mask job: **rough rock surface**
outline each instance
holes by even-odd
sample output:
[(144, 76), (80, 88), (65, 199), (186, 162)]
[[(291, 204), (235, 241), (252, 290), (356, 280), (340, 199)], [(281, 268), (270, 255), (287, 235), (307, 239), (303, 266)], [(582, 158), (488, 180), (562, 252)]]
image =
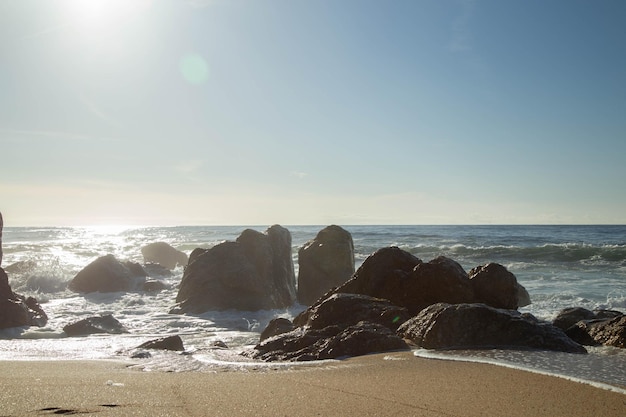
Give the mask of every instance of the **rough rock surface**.
[(355, 273), (354, 247), (351, 234), (340, 226), (332, 225), (321, 230), (314, 239), (307, 242), (299, 249), (298, 256), (299, 271), (298, 276), (298, 302), (304, 305), (311, 305), (327, 292), (333, 288), (344, 284)]
[(96, 292), (113, 292), (137, 290), (141, 289), (147, 275), (140, 265), (132, 262), (120, 262), (112, 255), (107, 255), (98, 258), (83, 269), (72, 279), (68, 285), (69, 289), (75, 292), (85, 293)]
[(470, 270), (469, 275), (470, 282), (472, 286), (477, 300), (481, 302), (497, 308), (512, 309), (516, 309), (530, 304), (530, 298), (525, 288), (518, 283), (514, 274), (510, 272), (502, 265), (495, 263), (488, 264), (476, 267)]
[(332, 326), (321, 329), (313, 329), (306, 327), (299, 327), (290, 332), (266, 339), (258, 344), (252, 354), (253, 358), (271, 361), (298, 361), (332, 359), (350, 356), (364, 355), (370, 353), (409, 349), (405, 341), (399, 337), (389, 328), (379, 324), (368, 322), (359, 322), (344, 329), (338, 326)]
[(137, 347), (139, 349), (154, 349), (163, 350), (180, 351), (184, 351), (184, 347), (183, 342), (180, 336), (176, 335), (175, 336), (171, 336), (148, 341), (142, 344)]
[(295, 327), (291, 321), (285, 318), (273, 318), (269, 323), (266, 328), (262, 332), (260, 337), (260, 341), (267, 339), (274, 336), (292, 331)]
[(185, 253), (176, 249), (166, 242), (153, 242), (141, 248), (141, 252), (144, 258), (144, 262), (149, 263), (156, 263), (170, 270), (175, 268), (178, 266), (183, 266), (187, 265), (188, 257)]
[(405, 338), (409, 339), (418, 346), (429, 349), (484, 348), (522, 348), (560, 351), (574, 353), (586, 353), (584, 347), (570, 339), (562, 330), (549, 323), (540, 322), (531, 315), (521, 314), (515, 310), (499, 309), (482, 304), (455, 304), (437, 303), (423, 310), (415, 317), (403, 324), (398, 330), (398, 334)]
[(210, 310), (236, 309), (241, 310), (254, 310), (283, 308), (292, 305), (296, 296), (295, 277), (291, 255), (291, 236), (287, 229), (276, 225), (262, 233), (249, 229), (245, 230), (235, 242), (224, 242), (206, 250), (198, 248), (191, 253), (188, 265), (184, 273), (176, 300), (180, 306), (171, 311), (175, 313), (199, 313)]
[(389, 301), (358, 294), (338, 293), (322, 300), (295, 318), (293, 325), (283, 318), (280, 322), (273, 322), (264, 332), (259, 343), (252, 354), (253, 357), (269, 361), (282, 360), (311, 360), (335, 358), (346, 356), (354, 356), (391, 350), (407, 349), (406, 343), (394, 333), (399, 325), (410, 317), (406, 309), (393, 305)]
[(127, 329), (116, 319), (111, 315), (106, 315), (102, 316), (98, 316), (90, 317), (68, 325), (64, 326), (63, 329), (67, 336), (82, 336), (101, 333), (115, 334), (128, 333)]
[(44, 326), (47, 322), (48, 318), (46, 314), (38, 303), (37, 300), (31, 297), (25, 297), (12, 291), (8, 281), (8, 277), (4, 269), (0, 268), (0, 329), (25, 326)]
[(2, 234), (3, 224), (3, 220), (1, 212), (0, 213), (0, 265), (1, 267), (3, 255), (2, 244)]
[(580, 321), (566, 330), (566, 334), (571, 338), (579, 343), (590, 346), (601, 345), (612, 346), (622, 348), (626, 348), (626, 315), (622, 315), (608, 319), (586, 320)]

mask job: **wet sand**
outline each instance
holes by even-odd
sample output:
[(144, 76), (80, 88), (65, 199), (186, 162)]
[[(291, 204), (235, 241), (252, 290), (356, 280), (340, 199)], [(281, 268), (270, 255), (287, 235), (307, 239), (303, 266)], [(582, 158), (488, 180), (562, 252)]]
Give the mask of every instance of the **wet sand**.
[(626, 395), (559, 378), (485, 364), (467, 363), (418, 358), (407, 352), (367, 356), (310, 367), (295, 367), (278, 370), (224, 372), (148, 372), (128, 367), (129, 363), (108, 361), (0, 361), (0, 416), (90, 415), (105, 416), (411, 416), (554, 416), (626, 416)]

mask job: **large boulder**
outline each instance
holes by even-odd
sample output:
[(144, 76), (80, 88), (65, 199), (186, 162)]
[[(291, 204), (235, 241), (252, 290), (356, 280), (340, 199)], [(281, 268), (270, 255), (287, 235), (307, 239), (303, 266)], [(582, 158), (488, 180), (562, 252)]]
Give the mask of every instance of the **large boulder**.
[(86, 335), (103, 333), (110, 334), (117, 334), (128, 333), (128, 331), (119, 321), (109, 314), (109, 315), (91, 317), (77, 321), (77, 322), (64, 326), (63, 329), (67, 336), (86, 336)]
[(298, 302), (304, 305), (311, 305), (327, 292), (333, 288), (344, 284), (355, 273), (354, 247), (351, 234), (340, 226), (332, 225), (321, 230), (314, 239), (309, 241), (301, 247), (298, 253), (299, 270), (298, 275)]
[(141, 252), (144, 258), (144, 262), (149, 263), (156, 263), (170, 270), (175, 268), (178, 266), (183, 266), (187, 265), (188, 257), (185, 253), (176, 249), (169, 244), (164, 242), (153, 242), (141, 248)]
[(430, 349), (443, 349), (510, 348), (521, 348), (547, 350), (575, 353), (586, 353), (585, 348), (572, 340), (560, 329), (549, 323), (541, 322), (529, 314), (522, 314), (515, 310), (498, 309), (484, 304), (456, 304), (438, 303), (425, 308), (415, 317), (404, 323), (398, 330), (399, 335), (410, 340), (420, 347)]
[(425, 263), (411, 254), (396, 247), (389, 247), (380, 249), (368, 257), (350, 280), (332, 292), (339, 293), (349, 293), (362, 294), (389, 300), (394, 304), (408, 309), (411, 314), (416, 314), (424, 308), (437, 302), (458, 303), (475, 302), (475, 296), (468, 275), (458, 263), (451, 259), (441, 256)]
[(138, 290), (142, 288), (147, 274), (139, 264), (128, 262), (122, 262), (118, 260), (112, 255), (107, 255), (98, 258), (83, 269), (70, 281), (68, 288), (73, 291), (82, 293), (101, 292), (114, 292)]
[(393, 305), (389, 301), (358, 294), (337, 293), (320, 301), (295, 318), (293, 324), (285, 319), (278, 319), (271, 322), (261, 336), (260, 343), (256, 345), (252, 354), (254, 358), (270, 361), (281, 360), (302, 361), (335, 358), (408, 348), (405, 342), (394, 333), (398, 326), (410, 317), (406, 309)]
[(47, 323), (48, 317), (34, 297), (25, 297), (12, 291), (8, 281), (8, 277), (4, 269), (0, 268), (0, 329), (25, 326), (37, 326), (42, 327)]
[(516, 309), (531, 304), (529, 295), (525, 288), (518, 283), (514, 274), (510, 272), (502, 265), (495, 263), (488, 263), (488, 264), (476, 267), (470, 270), (469, 275), (470, 282), (472, 286), (477, 300), (481, 302), (497, 308), (512, 309)]
[(245, 230), (235, 242), (224, 242), (206, 250), (195, 249), (190, 256), (188, 265), (185, 270), (176, 299), (179, 306), (171, 311), (174, 313), (200, 313), (210, 310), (236, 309), (241, 310), (254, 310), (284, 308), (292, 305), (295, 300), (295, 277), (291, 255), (291, 238), (288, 230), (279, 226), (272, 226), (264, 234), (250, 229)]

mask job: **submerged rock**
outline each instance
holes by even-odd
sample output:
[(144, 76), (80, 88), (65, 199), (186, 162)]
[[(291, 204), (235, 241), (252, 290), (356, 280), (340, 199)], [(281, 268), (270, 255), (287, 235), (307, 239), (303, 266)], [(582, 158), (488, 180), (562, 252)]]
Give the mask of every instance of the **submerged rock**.
[(170, 270), (174, 269), (178, 266), (186, 266), (188, 261), (188, 256), (183, 252), (176, 249), (169, 244), (164, 242), (153, 242), (141, 248), (141, 251), (144, 258), (144, 262), (149, 263), (156, 263)]
[(522, 314), (515, 310), (498, 309), (484, 304), (454, 304), (438, 303), (423, 310), (415, 317), (403, 324), (398, 330), (399, 335), (410, 340), (418, 346), (429, 349), (521, 348), (560, 351), (574, 353), (586, 353), (585, 348), (572, 340), (560, 329), (549, 323), (541, 322), (530, 315)]
[(68, 288), (73, 291), (82, 293), (99, 292), (114, 292), (139, 290), (145, 281), (146, 273), (140, 265), (132, 262), (120, 262), (112, 255), (107, 255), (98, 258), (83, 269), (70, 281)]
[(192, 252), (175, 301), (181, 304), (171, 312), (183, 313), (187, 312), (200, 313), (210, 310), (236, 309), (241, 310), (254, 310), (284, 308), (292, 305), (295, 300), (295, 277), (291, 255), (291, 236), (286, 228), (275, 225), (263, 233), (248, 229), (243, 232), (236, 242), (224, 242), (207, 250), (197, 249)]
[(321, 230), (313, 240), (309, 241), (299, 249), (298, 256), (299, 269), (298, 276), (298, 301), (304, 305), (311, 305), (323, 295), (330, 290), (345, 283), (355, 273), (354, 247), (351, 234), (339, 226), (331, 225)]
[(111, 334), (117, 334), (128, 333), (128, 331), (119, 321), (109, 314), (109, 315), (90, 317), (63, 327), (64, 332), (69, 336), (84, 336), (92, 334), (104, 333)]

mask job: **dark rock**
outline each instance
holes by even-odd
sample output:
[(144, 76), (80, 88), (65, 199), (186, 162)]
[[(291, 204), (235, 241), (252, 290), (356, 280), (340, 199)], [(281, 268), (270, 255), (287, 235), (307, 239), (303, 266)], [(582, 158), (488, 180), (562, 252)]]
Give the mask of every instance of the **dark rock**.
[(82, 336), (101, 333), (114, 334), (128, 333), (127, 329), (116, 319), (111, 315), (106, 315), (102, 316), (97, 316), (84, 319), (69, 325), (64, 326), (63, 329), (67, 336)]
[(148, 292), (159, 292), (168, 288), (168, 286), (164, 283), (160, 281), (154, 280), (147, 280), (143, 285), (143, 291)]
[(573, 341), (560, 329), (548, 323), (540, 322), (531, 315), (522, 314), (515, 310), (499, 309), (482, 304), (453, 304), (439, 303), (423, 309), (419, 314), (402, 325), (398, 330), (399, 335), (412, 341), (418, 346), (429, 349), (453, 349), (462, 348), (466, 349), (487, 348), (521, 348), (560, 351), (574, 353), (586, 353), (585, 348)]
[(1, 267), (3, 255), (2, 244), (2, 237), (3, 221), (2, 214), (0, 211), (0, 265)]
[(502, 265), (495, 263), (491, 263), (473, 268), (469, 273), (469, 278), (477, 301), (497, 308), (512, 309), (516, 309), (530, 304), (530, 299), (528, 293), (523, 286), (518, 283), (514, 274), (510, 272)]
[(294, 319), (293, 324), (285, 319), (274, 319), (263, 333), (260, 342), (255, 348), (254, 357), (266, 360), (315, 360), (359, 355), (390, 350), (405, 349), (407, 344), (395, 335), (395, 329), (410, 317), (406, 309), (393, 305), (389, 301), (358, 294), (337, 293), (321, 300)]
[(75, 292), (87, 293), (94, 292), (111, 292), (128, 291), (140, 289), (145, 281), (146, 274), (141, 265), (130, 262), (120, 262), (112, 255), (107, 255), (98, 258), (83, 269), (70, 281), (68, 288)]
[(174, 269), (178, 266), (183, 266), (187, 265), (188, 259), (187, 255), (183, 252), (176, 249), (167, 243), (163, 242), (153, 242), (141, 248), (141, 251), (144, 258), (144, 262), (151, 263), (156, 263), (170, 270)]
[(475, 301), (474, 293), (467, 274), (459, 264), (451, 259), (442, 256), (425, 263), (407, 252), (395, 247), (380, 249), (368, 257), (350, 280), (332, 292), (337, 293), (349, 293), (362, 294), (389, 300), (392, 304), (407, 308), (412, 315), (416, 314), (424, 308), (437, 302), (460, 303)]
[(152, 357), (152, 355), (150, 352), (146, 351), (138, 351), (130, 355), (131, 359), (148, 359)]
[(580, 321), (601, 320), (622, 316), (623, 313), (613, 310), (597, 309), (592, 311), (581, 307), (572, 307), (561, 310), (553, 321), (553, 325), (557, 326), (563, 330), (567, 330)]
[(586, 320), (580, 321), (566, 330), (567, 335), (579, 343), (591, 346), (598, 345), (604, 345), (622, 348), (626, 348), (626, 315), (622, 315), (607, 319)]
[(183, 343), (181, 337), (177, 335), (171, 336), (148, 341), (142, 344), (137, 347), (139, 349), (154, 349), (163, 350), (180, 351), (184, 351)]
[(0, 329), (27, 326), (37, 326), (42, 327), (47, 323), (48, 317), (35, 298), (29, 297), (25, 297), (12, 291), (8, 281), (8, 277), (4, 269), (0, 268)]
[(380, 299), (364, 295), (354, 294), (336, 293), (322, 300), (306, 310), (294, 319), (294, 325), (298, 327), (308, 327), (314, 329), (321, 329), (331, 326), (338, 326), (342, 328), (346, 328), (359, 322), (364, 321), (380, 324), (394, 331), (403, 323), (411, 317), (407, 309), (391, 304), (388, 300)]
[(197, 249), (193, 251), (184, 273), (176, 300), (181, 305), (172, 311), (199, 313), (210, 310), (221, 310), (228, 309), (251, 310), (284, 308), (292, 305), (295, 300), (295, 277), (291, 255), (291, 240), (288, 230), (278, 226), (273, 226), (264, 234), (248, 229), (243, 232), (236, 242), (223, 242), (207, 250)]
[(260, 338), (260, 342), (268, 338), (291, 331), (295, 328), (292, 322), (285, 318), (275, 318), (270, 321), (266, 328), (262, 331)]
[(323, 295), (330, 290), (345, 283), (355, 273), (354, 248), (351, 234), (339, 226), (331, 225), (321, 230), (314, 239), (306, 243), (298, 252), (298, 262), (299, 266), (298, 279), (298, 301), (304, 305), (311, 305)]
[(214, 340), (210, 345), (211, 348), (216, 349), (228, 349), (228, 346), (224, 341), (220, 340)]
[(254, 358), (269, 361), (301, 361), (330, 359), (396, 350), (408, 350), (406, 343), (391, 330), (383, 325), (367, 322), (360, 322), (343, 329), (337, 326), (332, 326), (321, 329), (313, 329), (306, 327), (297, 328), (290, 332), (266, 339), (258, 344), (252, 354)]

